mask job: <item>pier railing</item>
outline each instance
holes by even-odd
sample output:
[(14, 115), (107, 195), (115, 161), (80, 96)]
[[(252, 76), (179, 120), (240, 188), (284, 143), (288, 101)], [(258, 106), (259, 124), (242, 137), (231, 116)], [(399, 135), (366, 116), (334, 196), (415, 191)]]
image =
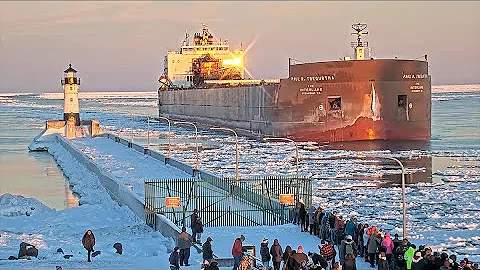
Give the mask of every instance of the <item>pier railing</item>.
[(220, 226), (240, 226), (279, 225), (291, 222), (294, 205), (280, 200), (280, 196), (291, 197), (293, 202), (302, 199), (307, 206), (311, 205), (312, 186), (310, 178), (299, 178), (280, 176), (270, 176), (266, 177), (257, 177), (245, 179), (223, 178), (200, 179), (196, 178), (145, 181), (145, 201), (146, 221), (148, 225), (155, 227), (158, 218), (157, 214), (162, 214), (178, 226), (190, 227), (190, 218), (194, 210), (197, 209), (205, 227)]

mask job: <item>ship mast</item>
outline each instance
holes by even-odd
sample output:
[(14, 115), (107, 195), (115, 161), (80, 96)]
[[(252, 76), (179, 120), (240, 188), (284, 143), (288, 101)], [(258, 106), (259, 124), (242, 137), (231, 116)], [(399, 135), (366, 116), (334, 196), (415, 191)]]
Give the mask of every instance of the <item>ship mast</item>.
[(355, 30), (355, 33), (350, 33), (353, 35), (357, 35), (357, 41), (355, 42), (351, 42), (352, 49), (353, 47), (354, 49), (354, 59), (359, 60), (363, 60), (366, 58), (368, 59), (368, 55), (366, 56), (367, 53), (369, 53), (368, 44), (368, 42), (366, 42), (362, 41), (362, 35), (366, 35), (369, 33), (363, 31), (367, 29), (367, 24), (357, 23), (359, 24), (353, 24), (351, 29)]

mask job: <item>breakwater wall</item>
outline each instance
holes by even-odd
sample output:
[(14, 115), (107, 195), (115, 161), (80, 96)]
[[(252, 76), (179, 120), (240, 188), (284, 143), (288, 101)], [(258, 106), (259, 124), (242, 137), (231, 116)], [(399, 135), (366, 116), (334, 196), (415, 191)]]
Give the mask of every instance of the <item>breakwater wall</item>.
[[(144, 203), (134, 196), (134, 194), (125, 186), (115, 181), (115, 176), (101, 168), (96, 164), (87, 156), (78, 149), (68, 140), (61, 135), (55, 134), (55, 141), (61, 145), (79, 162), (83, 165), (99, 179), (101, 184), (105, 187), (111, 198), (121, 205), (125, 205), (136, 215), (145, 221), (145, 210)], [(157, 222), (155, 229), (160, 232), (163, 236), (176, 239), (181, 230), (172, 222), (163, 216), (156, 214), (158, 215)], [(135, 147), (139, 149), (139, 146)]]

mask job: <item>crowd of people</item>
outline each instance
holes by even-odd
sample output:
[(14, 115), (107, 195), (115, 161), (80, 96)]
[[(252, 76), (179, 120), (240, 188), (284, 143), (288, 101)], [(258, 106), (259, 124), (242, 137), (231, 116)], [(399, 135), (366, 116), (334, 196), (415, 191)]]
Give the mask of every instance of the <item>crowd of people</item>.
[[(470, 261), (466, 258), (458, 262), (456, 254), (433, 252), (431, 247), (420, 245), (418, 248), (406, 238), (402, 239), (396, 233), (392, 238), (389, 232), (367, 224), (358, 222), (354, 216), (347, 221), (335, 211), (326, 211), (321, 208), (310, 207), (307, 211), (303, 202), (298, 201), (292, 214), (292, 222), (300, 227), (300, 231), (320, 237), (320, 242), (317, 252), (313, 251), (305, 252), (303, 246), (298, 246), (295, 251), (289, 244), (283, 249), (278, 239), (273, 239), (273, 244), (269, 246), (269, 240), (265, 237), (260, 243), (259, 256), (254, 257), (243, 245), (245, 237), (242, 235), (235, 239), (232, 248), (233, 270), (251, 270), (255, 269), (292, 270), (320, 269), (331, 270), (357, 270), (357, 260), (364, 259), (371, 267), (380, 270), (478, 270), (478, 264)], [(171, 254), (170, 261), (172, 270), (178, 270), (180, 265), (188, 265), (189, 249), (196, 238), (187, 234), (186, 228), (182, 228), (182, 232), (178, 238), (176, 250)], [(202, 246), (204, 265), (203, 270), (218, 270), (218, 263), (214, 260), (211, 244), (212, 240), (209, 236)], [(192, 220), (198, 220), (198, 212), (195, 212)], [(338, 254), (338, 261), (335, 260)], [(179, 255), (174, 255), (179, 251)]]

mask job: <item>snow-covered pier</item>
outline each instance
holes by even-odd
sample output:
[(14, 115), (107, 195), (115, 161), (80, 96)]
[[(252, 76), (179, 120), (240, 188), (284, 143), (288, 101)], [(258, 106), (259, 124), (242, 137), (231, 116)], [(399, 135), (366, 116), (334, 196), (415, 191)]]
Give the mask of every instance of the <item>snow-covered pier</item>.
[[(187, 179), (195, 176), (206, 177), (210, 173), (195, 170), (187, 164), (173, 159), (168, 159), (164, 155), (110, 134), (92, 138), (78, 138), (74, 140), (69, 140), (59, 135), (52, 135), (54, 139), (50, 148), (60, 148), (67, 151), (71, 157), (84, 166), (82, 174), (94, 174), (110, 196), (121, 205), (125, 205), (139, 218), (145, 220), (144, 199), (145, 194), (144, 187), (145, 180), (154, 179), (164, 180), (173, 179)], [(256, 245), (255, 241), (263, 239), (264, 237), (275, 238), (292, 245), (302, 245), (313, 251), (317, 251), (318, 238), (300, 232), (297, 226), (290, 224), (276, 226), (236, 227), (212, 227), (205, 228), (204, 239), (209, 236), (215, 239), (214, 248), (214, 253), (221, 258), (230, 258), (229, 250), (234, 239), (243, 233), (247, 238), (246, 243)], [(172, 222), (165, 218), (160, 218), (160, 223), (155, 228), (168, 238), (175, 238), (180, 229)], [(56, 159), (68, 175), (75, 174), (75, 172), (69, 172), (64, 160)], [(233, 202), (233, 205), (246, 204), (243, 202)], [(78, 181), (72, 185), (82, 185)], [(55, 156), (55, 149), (51, 153)]]

